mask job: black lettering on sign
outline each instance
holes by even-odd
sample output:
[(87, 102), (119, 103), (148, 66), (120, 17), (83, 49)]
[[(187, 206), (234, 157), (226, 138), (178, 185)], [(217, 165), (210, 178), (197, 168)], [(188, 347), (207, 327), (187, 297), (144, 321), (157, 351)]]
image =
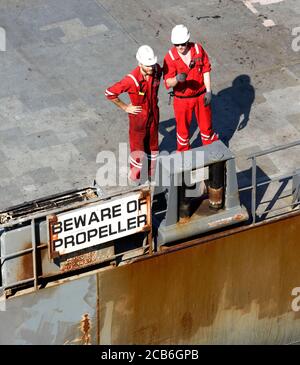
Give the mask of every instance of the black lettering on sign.
[(108, 217), (108, 219), (111, 219), (111, 213), (110, 208), (105, 208), (101, 210), (101, 220), (103, 221), (105, 217)]
[(95, 222), (99, 223), (99, 219), (96, 213), (97, 212), (92, 212), (89, 220), (89, 225), (94, 222)]
[[(81, 232), (77, 234), (76, 237), (76, 244), (81, 244), (86, 243), (86, 232)], [(80, 236), (82, 236), (81, 240), (80, 241)]]
[(112, 235), (113, 235), (119, 232), (115, 231), (113, 231), (112, 224), (110, 224), (108, 225), (109, 229), (109, 236)]
[(133, 218), (129, 218), (127, 222), (128, 231), (129, 230), (136, 228), (136, 217), (131, 217)]
[(123, 228), (122, 230), (121, 223), (122, 222), (118, 221), (118, 232), (120, 233), (126, 231), (126, 228)]
[(84, 227), (86, 224), (86, 215), (81, 216), (75, 217), (74, 218), (74, 222), (75, 228), (80, 228), (78, 227), (82, 226)]
[(103, 226), (99, 228), (99, 238), (107, 237), (108, 235), (107, 229), (108, 229), (107, 225), (105, 226)]
[(127, 204), (127, 211), (128, 213), (132, 213), (136, 211), (137, 211), (137, 201), (135, 200), (131, 201), (130, 200)]
[(54, 251), (58, 248), (63, 245), (63, 241), (62, 239), (58, 239), (53, 241)]
[(52, 229), (52, 233), (53, 235), (58, 234), (62, 232), (62, 222), (58, 222), (54, 224), (53, 223), (51, 227)]
[(119, 204), (112, 207), (112, 214), (113, 218), (116, 217), (121, 216), (121, 204)]
[(75, 246), (74, 237), (75, 236), (66, 236), (65, 239), (65, 248), (69, 247), (67, 246), (70, 245)]
[(88, 242), (90, 242), (92, 238), (97, 236), (97, 229), (91, 229), (93, 230), (89, 230), (88, 233)]
[(73, 229), (73, 225), (72, 218), (67, 218), (69, 219), (64, 220), (64, 231), (68, 231)]
[(143, 214), (144, 215), (138, 216), (137, 220), (138, 218), (138, 227), (146, 225), (147, 221), (147, 215)]

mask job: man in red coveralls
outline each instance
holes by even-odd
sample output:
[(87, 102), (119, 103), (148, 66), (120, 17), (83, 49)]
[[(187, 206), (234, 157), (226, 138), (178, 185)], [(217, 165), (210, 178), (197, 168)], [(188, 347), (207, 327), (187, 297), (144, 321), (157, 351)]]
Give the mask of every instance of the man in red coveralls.
[[(145, 154), (147, 154), (148, 164), (148, 174), (149, 178), (153, 177), (155, 166), (155, 162), (158, 155), (158, 127), (159, 121), (158, 92), (162, 70), (157, 62), (157, 58), (154, 54), (152, 48), (147, 45), (143, 45), (137, 50), (136, 58), (138, 62), (138, 66), (121, 80), (105, 90), (105, 96), (121, 109), (128, 113), (129, 119), (130, 162), (130, 172), (128, 177), (130, 185), (138, 185), (141, 171)], [(124, 92), (128, 92), (131, 102), (128, 105), (119, 99), (119, 95)]]
[(185, 151), (190, 148), (189, 139), (189, 129), (192, 118), (193, 110), (195, 113), (200, 131), (203, 145), (209, 144), (219, 139), (218, 135), (212, 130), (211, 109), (210, 103), (212, 98), (210, 76), (211, 67), (208, 56), (200, 44), (196, 43), (190, 42), (190, 34), (187, 28), (183, 25), (177, 25), (172, 29), (171, 40), (174, 46), (169, 50), (164, 59), (164, 64), (163, 68), (165, 84), (167, 89), (173, 88), (174, 100), (174, 112), (176, 120), (177, 132), (177, 151)]

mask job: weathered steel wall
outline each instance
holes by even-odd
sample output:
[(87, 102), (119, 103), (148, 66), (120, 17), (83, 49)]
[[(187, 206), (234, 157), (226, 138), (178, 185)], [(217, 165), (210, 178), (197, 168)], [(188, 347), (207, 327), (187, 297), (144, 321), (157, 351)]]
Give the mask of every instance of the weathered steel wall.
[(292, 297), (291, 292), (294, 287), (300, 286), (300, 266), (299, 262), (300, 252), (300, 215), (284, 220), (263, 225), (175, 252), (166, 254), (99, 274), (100, 310), (100, 344), (231, 344), (269, 344), (290, 343), (300, 340), (300, 312), (293, 312), (291, 308)]
[(291, 308), (293, 287), (300, 287), (300, 214), (286, 219), (258, 226), (221, 237), (216, 236), (208, 242), (201, 243), (176, 251), (164, 253), (113, 269), (91, 274), (53, 287), (42, 289), (35, 293), (12, 297), (6, 301), (6, 311), (0, 311), (0, 344), (11, 344), (74, 344), (78, 343), (123, 344), (280, 344), (292, 343), (300, 340), (300, 312), (293, 312)]
[(0, 310), (0, 344), (85, 344), (89, 343), (96, 344), (98, 331), (97, 326), (97, 288), (96, 275), (90, 275), (76, 280), (68, 281), (63, 284), (39, 290), (38, 292), (12, 297), (2, 304)]

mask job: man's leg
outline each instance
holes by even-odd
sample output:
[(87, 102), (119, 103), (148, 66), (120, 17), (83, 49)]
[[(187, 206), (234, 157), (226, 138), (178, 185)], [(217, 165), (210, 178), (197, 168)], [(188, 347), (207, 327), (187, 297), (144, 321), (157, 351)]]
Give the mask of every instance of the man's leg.
[(147, 135), (147, 149), (144, 150), (146, 151), (148, 158), (148, 175), (152, 180), (154, 177), (156, 165), (156, 161), (159, 153), (158, 138), (158, 122), (155, 122), (153, 118), (150, 122), (149, 131)]
[(129, 158), (130, 162), (130, 166), (129, 179), (135, 181), (139, 181), (145, 154), (144, 147), (144, 142), (146, 134), (146, 128), (143, 130), (136, 131), (132, 125), (134, 123), (130, 123), (129, 135), (130, 147), (130, 156)]
[(185, 151), (190, 149), (189, 138), (189, 129), (192, 118), (193, 104), (192, 98), (186, 98), (186, 99), (174, 97), (174, 113), (176, 121), (176, 125), (177, 147), (177, 151), (180, 152)]
[(200, 132), (203, 145), (211, 144), (213, 142), (217, 140), (218, 140), (218, 135), (213, 131), (212, 126), (212, 118), (211, 105), (204, 106), (204, 93), (197, 98), (197, 101), (195, 111), (196, 117), (198, 124)]

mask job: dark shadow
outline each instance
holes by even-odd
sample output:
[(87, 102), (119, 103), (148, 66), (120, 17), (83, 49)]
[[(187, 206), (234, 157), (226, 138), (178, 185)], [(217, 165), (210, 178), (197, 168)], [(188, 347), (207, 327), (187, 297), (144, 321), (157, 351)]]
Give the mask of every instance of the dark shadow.
[[(271, 180), (259, 166), (257, 166), (256, 177), (257, 184), (265, 182), (265, 185), (257, 186), (256, 191), (256, 210), (260, 204), (265, 194), (271, 181)], [(251, 186), (252, 182), (252, 168), (248, 169), (237, 173), (238, 186), (240, 190), (241, 189)], [(240, 200), (241, 204), (247, 208), (249, 214), (249, 218), (251, 216), (252, 198), (252, 189), (251, 189), (240, 192)], [(258, 220), (257, 218), (256, 216), (256, 220)]]
[(251, 107), (255, 99), (255, 90), (251, 83), (251, 78), (247, 75), (240, 75), (233, 80), (231, 87), (221, 90), (218, 94), (214, 95), (212, 101), (213, 123), (214, 131), (218, 133), (220, 138), (227, 147), (231, 139), (235, 132), (244, 129), (248, 124)]
[[(160, 152), (165, 151), (169, 153), (176, 151), (177, 147), (176, 127), (176, 123), (175, 118), (171, 118), (171, 119), (163, 121), (159, 123), (159, 132), (163, 137), (159, 147)], [(199, 131), (196, 119), (194, 114), (193, 112), (193, 116), (192, 121), (190, 127), (190, 139), (198, 128), (198, 132), (200, 132)], [(190, 148), (194, 148), (198, 147), (202, 145), (200, 138), (200, 134), (198, 133), (197, 138), (193, 142)]]
[(171, 119), (163, 121), (159, 123), (159, 132), (163, 137), (163, 138), (159, 146), (159, 152), (166, 151), (170, 153), (176, 150), (176, 123), (175, 118), (171, 118)]
[(259, 217), (258, 221), (262, 221), (266, 219), (268, 216), (268, 211), (272, 209), (274, 209), (273, 208), (278, 200), (279, 200), (283, 192), (286, 188), (288, 184), (291, 177), (286, 178), (278, 181), (281, 183), (281, 184), (274, 196), (265, 209), (266, 213), (264, 213)]
[[(212, 112), (213, 128), (216, 133), (218, 133), (220, 138), (225, 145), (229, 147), (229, 142), (235, 132), (243, 129), (246, 127), (249, 120), (250, 111), (255, 98), (255, 92), (254, 88), (251, 84), (251, 78), (247, 75), (241, 75), (233, 79), (232, 86), (222, 90), (212, 98)], [(175, 118), (171, 118), (159, 123), (159, 132), (164, 137), (160, 145), (160, 151), (167, 151), (170, 153), (176, 150), (176, 125)], [(191, 144), (191, 148), (196, 148), (202, 145), (202, 144), (196, 119), (194, 113), (190, 128), (190, 139), (198, 128), (198, 134)]]
[[(114, 241), (114, 245), (115, 255), (118, 255), (115, 259), (116, 265), (118, 265), (122, 262), (124, 258), (122, 254), (128, 254), (131, 250), (135, 250), (141, 248), (146, 244), (147, 244), (147, 233), (141, 232), (142, 233), (137, 233), (130, 236), (131, 237), (127, 236), (126, 237), (120, 238)], [(133, 251), (132, 253), (133, 257), (137, 253)]]

